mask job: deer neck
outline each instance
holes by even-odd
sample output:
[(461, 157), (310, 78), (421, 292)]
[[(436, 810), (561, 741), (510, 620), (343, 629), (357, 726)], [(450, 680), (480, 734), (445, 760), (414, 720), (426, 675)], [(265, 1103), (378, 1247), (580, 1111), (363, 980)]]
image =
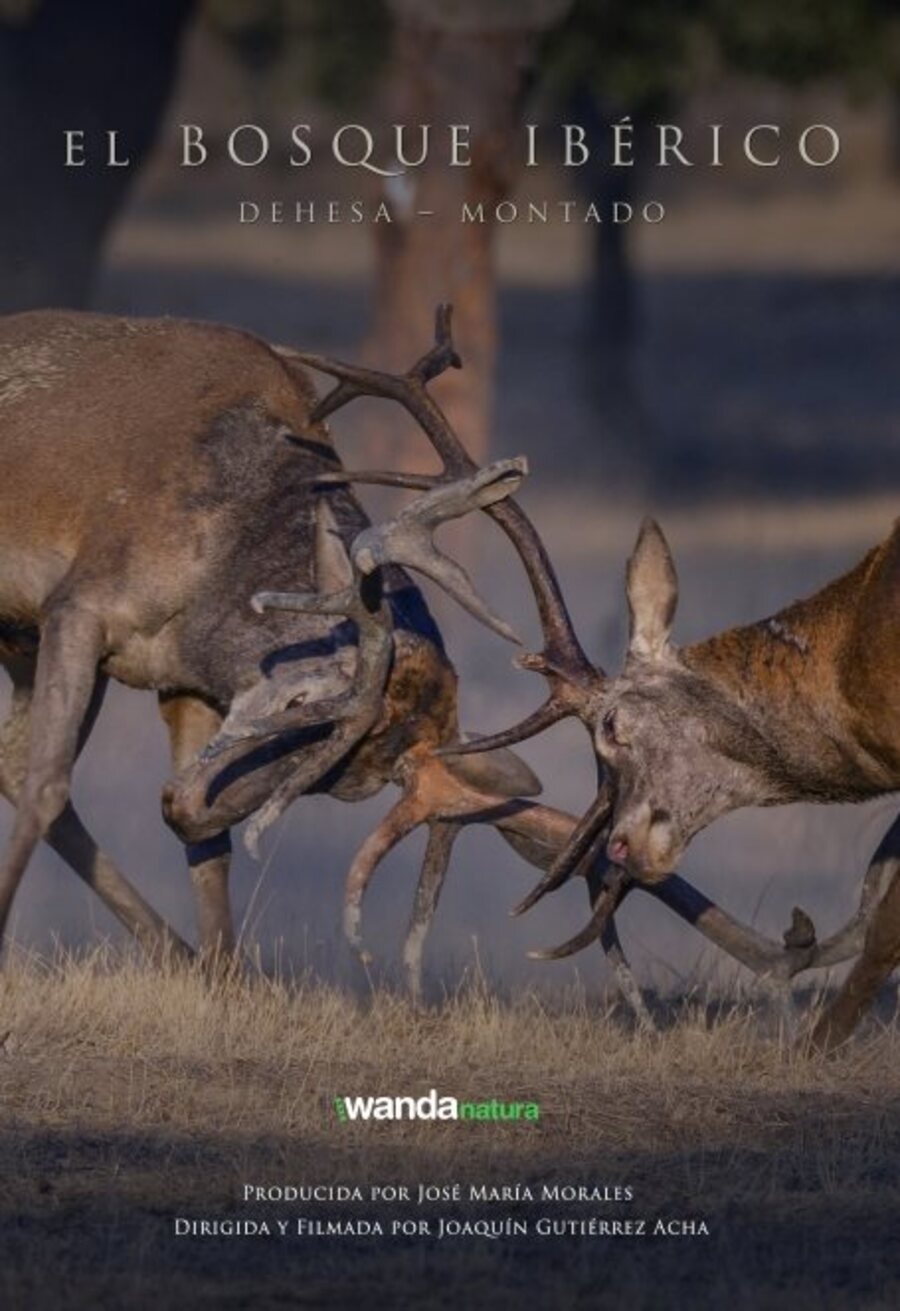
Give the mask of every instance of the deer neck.
[(746, 736), (739, 733), (729, 740), (729, 754), (762, 763), (761, 773), (778, 801), (854, 801), (889, 790), (892, 784), (878, 750), (860, 740), (855, 715), (842, 690), (842, 660), (859, 580), (854, 580), (855, 571), (806, 601), (797, 602), (772, 616), (747, 626), (731, 629), (681, 651), (685, 664), (741, 710), (747, 726)]

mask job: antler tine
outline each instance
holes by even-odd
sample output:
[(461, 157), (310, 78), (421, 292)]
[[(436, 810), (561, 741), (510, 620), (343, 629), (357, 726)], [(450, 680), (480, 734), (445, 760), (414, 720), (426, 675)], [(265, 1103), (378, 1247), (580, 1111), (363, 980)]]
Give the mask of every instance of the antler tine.
[(462, 360), (455, 348), (452, 337), (452, 305), (444, 301), (435, 308), (435, 340), (433, 345), (412, 368), (411, 373), (426, 384), (448, 368), (462, 369)]
[(583, 817), (574, 827), (567, 841), (549, 868), (532, 890), (513, 910), (512, 915), (519, 915), (530, 909), (548, 893), (561, 886), (570, 877), (592, 850), (602, 829), (608, 820), (612, 804), (611, 793), (607, 779), (603, 778), (600, 783), (597, 797)]
[(470, 741), (454, 743), (438, 749), (435, 753), (438, 757), (474, 754), (484, 750), (480, 743), (487, 742), (490, 750), (510, 747), (526, 739), (537, 735), (556, 724), (569, 713), (550, 698), (535, 711), (515, 726), (485, 738), (479, 737)]
[(355, 855), (346, 877), (344, 898), (343, 929), (346, 940), (362, 959), (367, 959), (361, 934), (361, 917), (363, 897), (379, 864), (397, 845), (428, 817), (418, 797), (405, 793), (366, 839)]
[(595, 941), (603, 935), (617, 908), (631, 887), (631, 880), (626, 871), (611, 865), (603, 877), (603, 887), (596, 899), (594, 911), (586, 927), (567, 942), (556, 948), (528, 951), (529, 958), (544, 961), (563, 959), (580, 951)]
[(557, 576), (544, 546), (532, 522), (516, 502), (508, 501), (486, 511), (503, 530), (520, 556), (535, 597), (543, 635), (543, 651), (517, 657), (516, 664), (521, 668), (542, 674), (550, 685), (550, 694), (539, 709), (509, 729), (453, 748), (463, 754), (477, 753), (515, 744), (535, 735), (565, 718), (574, 716), (587, 721), (593, 701), (602, 686), (605, 676), (602, 670), (589, 661), (574, 630)]
[(354, 399), (367, 395), (397, 400), (412, 413), (434, 444), (447, 473), (472, 472), (477, 467), (453, 432), (439, 408), (433, 403), (419, 406), (415, 402), (427, 398), (426, 385), (449, 368), (461, 369), (462, 362), (453, 345), (451, 332), (452, 306), (443, 303), (436, 311), (435, 344), (402, 376), (347, 363), (313, 353), (300, 352), (288, 347), (275, 347), (276, 352), (284, 357), (337, 379), (339, 384), (321, 400), (310, 415), (311, 422), (320, 422)]
[(466, 478), (440, 484), (414, 500), (392, 520), (364, 531), (355, 539), (352, 549), (354, 564), (366, 575), (389, 562), (415, 569), (436, 582), (476, 618), (507, 640), (520, 641), (513, 629), (494, 613), (477, 592), (465, 570), (435, 546), (433, 534), (441, 524), (480, 508), (485, 509), (517, 488), (527, 472), (527, 463), (521, 457), (494, 463)]
[(449, 866), (455, 841), (461, 830), (461, 825), (453, 822), (431, 821), (429, 825), (429, 837), (417, 885), (411, 914), (402, 953), (409, 995), (414, 1004), (420, 1004), (422, 996), (422, 959), (425, 942)]
[(420, 475), (377, 470), (363, 471), (334, 470), (326, 473), (310, 476), (307, 482), (319, 486), (345, 485), (351, 483), (360, 483), (393, 487), (411, 490), (428, 490), (441, 484), (446, 479), (432, 475)]

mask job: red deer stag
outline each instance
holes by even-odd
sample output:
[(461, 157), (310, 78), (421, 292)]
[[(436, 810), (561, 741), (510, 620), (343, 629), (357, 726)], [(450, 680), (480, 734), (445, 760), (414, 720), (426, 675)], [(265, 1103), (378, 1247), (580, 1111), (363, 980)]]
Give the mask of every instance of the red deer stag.
[(546, 675), (551, 693), (543, 709), (518, 727), (458, 748), (466, 752), (511, 746), (565, 716), (578, 715), (591, 734), (602, 778), (596, 799), (542, 879), (517, 910), (524, 910), (569, 878), (590, 849), (603, 841), (614, 875), (586, 930), (547, 957), (567, 956), (601, 935), (617, 903), (636, 879), (689, 918), (692, 900), (722, 945), (759, 972), (784, 980), (811, 965), (833, 964), (862, 951), (847, 981), (814, 1028), (813, 1043), (829, 1049), (845, 1040), (900, 957), (900, 819), (890, 828), (868, 868), (858, 915), (829, 941), (818, 945), (809, 918), (797, 911), (782, 952), (730, 922), (670, 874), (692, 837), (717, 817), (742, 806), (865, 800), (897, 791), (900, 779), (900, 524), (848, 574), (772, 617), (680, 649), (669, 638), (677, 601), (677, 579), (671, 554), (659, 526), (647, 520), (626, 570), (631, 642), (622, 674), (611, 678), (551, 639), (541, 655), (521, 657), (519, 664)]
[[(158, 692), (178, 775), (164, 795), (165, 816), (186, 842), (197, 902), (200, 946), (209, 953), (232, 948), (234, 940), (227, 882), (231, 826), (256, 811), (250, 840), (298, 794), (320, 790), (353, 801), (396, 781), (403, 798), (360, 852), (351, 872), (348, 926), (373, 864), (411, 828), (428, 823), (430, 836), (405, 955), (411, 983), (418, 984), (422, 944), (461, 818), (485, 818), (540, 861), (568, 832), (564, 818), (520, 797), (540, 790), (532, 772), (507, 751), (472, 760), (436, 753), (458, 737), (455, 674), (427, 607), (401, 565), (409, 565), (434, 578), (479, 618), (508, 638), (512, 631), (486, 607), (459, 566), (434, 549), (430, 535), (438, 524), (478, 508), (489, 508), (514, 535), (534, 532), (520, 512), (501, 504), (525, 473), (521, 459), (465, 469), (449, 480), (406, 480), (422, 494), (389, 524), (373, 529), (343, 480), (323, 417), (354, 392), (349, 382), (319, 405), (299, 357), (221, 326), (39, 311), (0, 321), (0, 659), (13, 681), (12, 709), (0, 732), (0, 790), (15, 806), (14, 828), (0, 873), (0, 930), (36, 843), (45, 838), (150, 950), (188, 954), (187, 946), (142, 899), (86, 831), (69, 799), (70, 772), (96, 716), (108, 678)], [(393, 380), (428, 411), (427, 382), (458, 361), (450, 341), (448, 311), (439, 316), (437, 345), (403, 379)]]

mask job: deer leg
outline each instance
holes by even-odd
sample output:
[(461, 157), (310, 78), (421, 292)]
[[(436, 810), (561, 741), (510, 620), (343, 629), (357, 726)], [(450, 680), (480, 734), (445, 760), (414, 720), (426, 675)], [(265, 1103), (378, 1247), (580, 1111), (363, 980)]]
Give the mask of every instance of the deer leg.
[[(620, 942), (614, 917), (611, 913), (604, 926), (600, 938), (601, 945), (611, 965), (620, 994), (632, 1012), (639, 1029), (652, 1032), (656, 1027)], [(598, 901), (605, 888), (606, 863), (602, 859), (592, 861), (586, 873), (586, 880), (592, 912), (597, 909)], [(635, 885), (627, 882), (617, 894), (615, 906), (616, 911)]]
[[(190, 949), (127, 881), (107, 854), (99, 848), (69, 801), (60, 816), (50, 827), (46, 835), (48, 844), (96, 894), (154, 959), (169, 957), (190, 958)], [(34, 677), (34, 660), (25, 657), (3, 661), (13, 683), (12, 705), (9, 716), (0, 729), (0, 792), (13, 806), (17, 805), (26, 774), (30, 718)], [(80, 734), (80, 746), (86, 739), (102, 704), (105, 680), (99, 679)]]
[(420, 1004), (422, 992), (422, 957), (424, 946), (438, 902), (456, 838), (459, 832), (459, 824), (436, 821), (429, 824), (429, 836), (425, 857), (418, 881), (412, 912), (403, 949), (403, 958), (410, 997), (415, 1004)]
[(874, 999), (881, 985), (900, 962), (900, 817), (897, 817), (880, 845), (867, 873), (863, 900), (873, 902), (879, 890), (885, 889), (871, 911), (860, 956), (836, 997), (828, 1006), (813, 1030), (812, 1041), (814, 1047), (827, 1051), (833, 1050), (848, 1039), (860, 1019)]
[[(236, 946), (228, 884), (231, 852), (230, 831), (226, 829), (201, 841), (185, 843), (185, 848), (194, 892), (201, 952), (210, 959), (231, 954)], [(221, 716), (198, 697), (183, 694), (170, 695), (160, 696), (160, 711), (169, 733), (171, 753), (176, 772), (180, 772), (192, 762), (215, 734), (221, 723)]]
[(28, 729), (26, 766), (18, 792), (15, 822), (0, 873), (0, 936), (4, 929), (15, 893), (34, 849), (64, 811), (69, 798), (70, 776), (79, 748), (82, 727), (94, 696), (98, 662), (102, 652), (102, 636), (100, 622), (90, 613), (67, 605), (51, 610), (43, 626), (35, 670)]
[(865, 874), (858, 909), (847, 923), (817, 946), (812, 966), (818, 968), (829, 967), (849, 959), (862, 951), (868, 927), (900, 866), (900, 818), (888, 831), (880, 844)]

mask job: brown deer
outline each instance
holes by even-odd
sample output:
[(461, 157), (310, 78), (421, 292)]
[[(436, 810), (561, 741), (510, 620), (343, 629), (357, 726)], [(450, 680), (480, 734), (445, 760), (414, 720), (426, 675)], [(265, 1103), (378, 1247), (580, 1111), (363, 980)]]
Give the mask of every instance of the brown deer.
[[(211, 325), (41, 312), (8, 317), (0, 323), (0, 659), (14, 681), (12, 711), (0, 734), (0, 789), (16, 806), (15, 825), (0, 875), (0, 927), (36, 842), (45, 837), (130, 928), (150, 946), (186, 950), (92, 841), (68, 800), (70, 773), (110, 678), (158, 691), (177, 769), (187, 768), (227, 715), (228, 729), (282, 715), (282, 732), (257, 736), (250, 768), (236, 768), (215, 802), (234, 823), (288, 783), (294, 792), (323, 789), (349, 799), (377, 792), (401, 768), (415, 777), (417, 762), (456, 735), (456, 677), (421, 595), (400, 568), (372, 568), (343, 612), (321, 604), (321, 594), (352, 583), (348, 546), (369, 524), (347, 488), (316, 489), (315, 476), (340, 467), (324, 425), (310, 417), (316, 399), (303, 370), (248, 334)], [(508, 493), (522, 477), (522, 461), (506, 461), (432, 498), (418, 519), (414, 508), (393, 529), (471, 610), (506, 634), (453, 563), (429, 550), (424, 528)], [(204, 949), (230, 949), (234, 939), (227, 887), (228, 824), (213, 823), (187, 844)], [(475, 772), (463, 761), (455, 773), (510, 796), (539, 787), (530, 771), (507, 755)], [(305, 613), (253, 612), (249, 601), (261, 585), (314, 591)], [(440, 780), (454, 780), (453, 760), (430, 767), (431, 800), (440, 800)], [(378, 533), (370, 529), (369, 551), (378, 551)]]
[[(552, 691), (543, 709), (520, 726), (461, 748), (465, 751), (507, 747), (567, 715), (578, 715), (590, 731), (601, 771), (598, 797), (542, 880), (518, 909), (524, 910), (567, 879), (598, 841), (606, 842), (608, 861), (621, 871), (584, 932), (548, 956), (568, 955), (599, 936), (632, 877), (688, 915), (693, 892), (669, 876), (693, 836), (717, 817), (741, 806), (864, 800), (897, 791), (900, 780), (900, 524), (851, 571), (806, 600), (795, 603), (769, 618), (678, 649), (670, 636), (678, 595), (675, 567), (666, 540), (654, 521), (646, 520), (626, 572), (631, 639), (623, 672), (612, 679), (584, 659), (570, 626), (565, 643), (551, 638), (541, 655), (524, 657), (520, 663), (545, 675)], [(834, 963), (862, 950), (849, 978), (813, 1030), (814, 1044), (831, 1048), (847, 1038), (883, 980), (900, 961), (900, 819), (890, 829), (869, 867), (859, 912), (833, 939), (818, 946), (809, 918), (797, 911), (781, 955), (763, 940), (754, 945), (748, 930), (716, 920), (719, 940), (753, 968), (787, 980), (798, 968)], [(697, 903), (698, 914), (717, 919), (718, 909)]]

